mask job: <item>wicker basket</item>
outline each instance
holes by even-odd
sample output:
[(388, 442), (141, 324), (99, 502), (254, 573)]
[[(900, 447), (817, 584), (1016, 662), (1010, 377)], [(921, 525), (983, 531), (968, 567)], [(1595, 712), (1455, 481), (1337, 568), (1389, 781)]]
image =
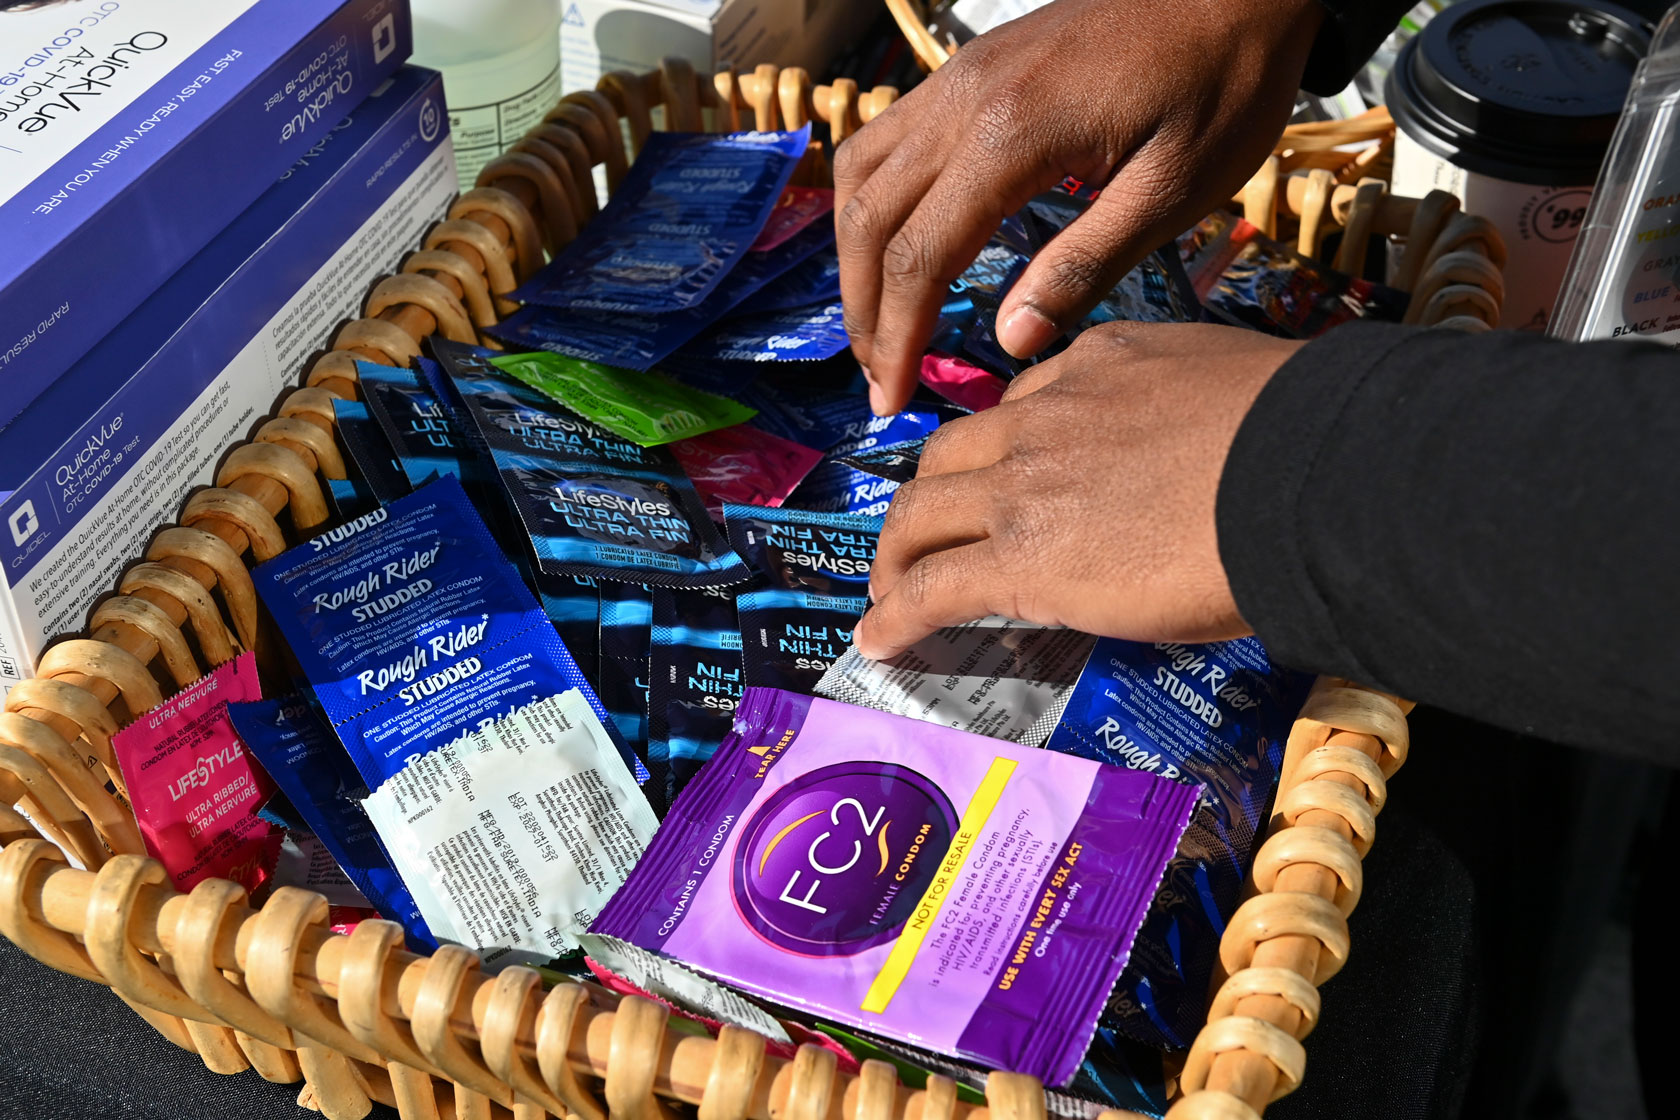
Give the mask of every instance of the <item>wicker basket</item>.
[[(609, 74), (595, 91), (568, 94), (530, 135), (492, 164), (394, 275), (372, 289), (363, 317), (330, 331), (332, 341), (246, 445), (225, 457), (214, 487), (197, 491), (124, 579), (120, 593), (156, 607), (102, 612), (90, 637), (57, 643), (42, 656), (38, 675), (7, 695), (0, 735), (0, 932), (43, 963), (111, 988), (154, 1028), (222, 1074), (252, 1070), (272, 1082), (304, 1082), (300, 1102), (335, 1120), (360, 1120), (374, 1100), (396, 1106), (406, 1120), (564, 1117), (666, 1120), (694, 1105), (701, 1120), (1034, 1120), (1045, 1115), (1041, 1085), (1019, 1074), (992, 1074), (985, 1108), (958, 1101), (953, 1083), (937, 1076), (913, 1092), (879, 1061), (844, 1075), (829, 1051), (804, 1047), (791, 1061), (767, 1055), (761, 1037), (729, 1027), (715, 1040), (667, 1029), (663, 1006), (567, 981), (547, 990), (537, 972), (515, 967), (489, 977), (469, 951), (451, 945), (427, 959), (403, 950), (399, 926), (367, 921), (348, 936), (331, 934), (323, 897), (286, 887), (254, 910), (239, 886), (215, 879), (181, 895), (144, 851), (131, 816), (105, 783), (120, 781), (109, 738), (181, 681), (243, 646), (265, 650), (246, 560), (269, 557), (325, 516), (319, 477), (343, 477), (344, 463), (334, 443), (332, 399), (357, 394), (355, 360), (405, 365), (432, 332), (467, 341), (513, 307), (505, 296), (595, 213), (594, 168), (616, 187), (658, 114), (670, 128), (771, 128), (819, 120), (838, 142), (894, 99), (890, 88), (862, 94), (849, 82), (814, 87), (804, 72), (767, 66), (706, 81), (675, 60), (651, 75)], [(1333, 975), (1349, 953), (1347, 925), (1388, 778), (1406, 757), (1405, 703), (1341, 681), (1319, 680), (1292, 731), (1272, 831), (1256, 858), (1252, 891), (1221, 943), (1222, 978), (1209, 1021), (1184, 1060), (1173, 1116), (1250, 1117), (1301, 1082), (1304, 1037), (1318, 1015), (1317, 985)], [(1400, 273), (1429, 290), (1423, 317), (1485, 324), (1472, 275), (1497, 285), (1498, 238), (1439, 200), (1400, 201), (1341, 165), (1289, 177), (1292, 147), (1253, 180), (1241, 201), (1252, 219), (1313, 249), (1330, 229), (1344, 228), (1348, 268), (1373, 232), (1407, 237)], [(814, 182), (827, 176), (819, 145), (801, 172)]]

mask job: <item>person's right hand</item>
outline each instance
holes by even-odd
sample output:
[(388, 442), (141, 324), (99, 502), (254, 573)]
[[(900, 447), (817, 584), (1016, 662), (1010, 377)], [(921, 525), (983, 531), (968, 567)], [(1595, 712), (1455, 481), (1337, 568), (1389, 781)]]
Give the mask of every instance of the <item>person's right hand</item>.
[(908, 402), (947, 287), (969, 265), (1004, 218), (1069, 175), (1106, 187), (1093, 206), (1041, 251), (1013, 288), (998, 313), (998, 340), (1017, 358), (1035, 354), (1086, 314), (1141, 258), (1231, 198), (1268, 154), (1288, 117), (1323, 12), (1318, 0), (1058, 0), (966, 45), (923, 83), (839, 147), (835, 162), (837, 227), (845, 322), (854, 351), (871, 381), (871, 404), (878, 414), (896, 413)]

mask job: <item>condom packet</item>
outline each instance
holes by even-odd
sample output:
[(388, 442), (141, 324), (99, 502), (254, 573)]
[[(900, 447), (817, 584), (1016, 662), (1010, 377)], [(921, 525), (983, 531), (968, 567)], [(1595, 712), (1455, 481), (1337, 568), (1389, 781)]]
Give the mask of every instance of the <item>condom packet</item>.
[(540, 964), (578, 949), (577, 938), (638, 861), (659, 824), (583, 685), (520, 706), (419, 757), (373, 791), (363, 804), (431, 928), (447, 939), (472, 948), (491, 971), (513, 964)]
[(431, 753), (520, 706), (576, 687), (598, 705), (580, 670), (514, 568), (502, 557), (454, 475), (446, 475), (396, 502), (329, 531), (259, 566), (252, 575), (259, 593), (299, 661), (326, 716), (370, 789), (377, 790), (417, 757)]
[(750, 248), (750, 252), (761, 253), (771, 251), (833, 211), (834, 191), (829, 188), (818, 188), (799, 186), (788, 186), (783, 192)]
[(917, 439), (925, 439), (945, 418), (939, 410), (918, 406), (889, 417), (868, 416), (845, 428), (842, 439), (831, 447), (825, 459), (788, 499), (788, 506), (812, 511), (853, 513), (873, 517), (882, 517), (901, 482), (850, 465), (844, 460), (856, 454)]
[(734, 401), (686, 386), (655, 373), (616, 369), (551, 353), (540, 352), (499, 356), (490, 360), (493, 366), (559, 404), (624, 439), (648, 448), (744, 422), (752, 417), (753, 410)]
[(574, 659), (580, 666), (592, 668), (598, 663), (599, 647), (600, 583), (591, 577), (538, 574), (534, 578), (538, 598), (546, 615)]
[(795, 308), (730, 318), (703, 333), (677, 351), (686, 358), (713, 361), (743, 361), (766, 362), (811, 361), (828, 358), (847, 350), (849, 343), (838, 302), (828, 301)]
[(737, 399), (755, 409), (756, 413), (750, 424), (782, 438), (824, 452), (846, 441), (857, 439), (868, 433), (868, 425), (875, 419), (866, 398), (858, 394), (840, 391), (801, 392), (765, 379), (760, 379), (735, 394)]
[[(355, 473), (372, 495), (375, 504), (384, 505), (410, 492), (412, 487), (389, 441), (365, 402), (334, 399), (333, 404), (335, 427), (343, 448), (356, 469)], [(348, 492), (353, 497), (356, 492), (352, 487)]]
[(411, 948), (433, 951), (438, 945), (358, 800), (366, 791), (360, 776), (328, 726), (301, 695), (230, 705), (228, 714), (242, 742), (282, 792), (354, 886), (386, 918), (401, 924)]
[(334, 925), (341, 924), (337, 919), (344, 918), (358, 921), (364, 918), (377, 918), (380, 914), (340, 867), (328, 848), (315, 833), (306, 829), (284, 831), (272, 881), (275, 889), (290, 886), (314, 892), (325, 897), (334, 914)]
[(766, 1000), (878, 1035), (1065, 1085), (1078, 1071), (1102, 1009), (1196, 798), (1196, 790), (1147, 775), (792, 693), (747, 689), (730, 736), (672, 809), (645, 856), (584, 937), (588, 954), (614, 969), (622, 958), (664, 957)]
[(922, 357), (920, 373), (921, 383), (951, 402), (972, 412), (979, 412), (1000, 404), (1008, 383), (993, 374), (956, 357), (944, 354), (930, 352)]
[(669, 448), (701, 496), (713, 521), (722, 522), (725, 503), (779, 507), (823, 457), (820, 452), (744, 423), (672, 443)]
[(414, 370), (361, 361), (357, 363), (359, 384), (369, 412), (380, 427), (411, 487), (417, 487), (447, 473), (464, 478), (471, 468), (472, 451), (465, 447), (439, 400)]
[(1043, 745), (1057, 723), (1096, 639), (1076, 630), (1039, 627), (996, 616), (939, 630), (888, 661), (870, 661), (851, 647), (826, 672), (815, 690), (821, 696), (1034, 747)]
[(1047, 748), (1102, 762), (1151, 772), (1202, 789), (1197, 811), (1183, 838), (1120, 984), (1111, 999), (1105, 1023), (1140, 1042), (1166, 1049), (1187, 1048), (1206, 1015), (1209, 985), (1225, 923), (1235, 909), (1276, 789), (1289, 728), (1305, 697), (1310, 677), (1274, 666), (1254, 637), (1203, 645), (1135, 643), (1106, 638), (1097, 641)]
[(550, 306), (648, 314), (676, 311), (699, 304), (737, 263), (759, 236), (809, 143), (809, 125), (792, 132), (753, 132), (722, 134), (655, 132), (648, 136), (625, 178), (598, 215), (534, 277), (513, 293), (516, 300)]
[(696, 490), (668, 451), (636, 445), (562, 409), (527, 386), (504, 378), (496, 367), (465, 348), (437, 342), (433, 346), (489, 447), (503, 485), (523, 523), (541, 572), (681, 586), (723, 586), (746, 578), (746, 568), (719, 536)]
[(879, 477), (898, 484), (908, 482), (916, 476), (920, 459), (928, 439), (923, 438), (877, 447), (837, 457), (837, 461), (858, 471)]
[(781, 277), (776, 284), (764, 286), (733, 309), (731, 316), (753, 316), (788, 310), (813, 304), (839, 302), (841, 295), (839, 277), (839, 261), (836, 249), (831, 244), (808, 257)]
[(1409, 298), (1405, 293), (1323, 267), (1264, 234), (1247, 221), (1225, 212), (1214, 212), (1178, 240), (1178, 251), (1192, 284), (1213, 319), (1287, 338), (1311, 339), (1344, 322), (1365, 318), (1399, 322)]
[(227, 719), (228, 704), (260, 697), (254, 654), (246, 652), (211, 671), (114, 734), (112, 746), (146, 850), (162, 864), (176, 890), (187, 891), (207, 878), (228, 878), (253, 892), (271, 880), (281, 835), (257, 812), (274, 788), (260, 769), (252, 765)]
[(648, 747), (650, 772), (663, 763), (668, 778), (662, 809), (669, 805), (715, 751), (730, 728), (742, 690), (742, 642), (733, 590), (652, 588), (651, 612)]
[(850, 645), (853, 626), (866, 609), (868, 582), (881, 525), (881, 519), (855, 515), (733, 505), (724, 507), (730, 541), (764, 584), (739, 595), (737, 602), (745, 684), (809, 694), (830, 666)]
[(598, 688), (608, 715), (652, 775), (646, 784), (656, 792), (666, 789), (667, 775), (650, 764), (648, 749), (650, 692), (651, 590), (643, 585), (602, 581), (599, 585), (599, 629), (597, 675)]
[(686, 309), (662, 314), (642, 314), (553, 308), (529, 304), (490, 329), (490, 333), (511, 343), (623, 369), (647, 371), (762, 289), (796, 268), (804, 259), (833, 243), (833, 230), (819, 225), (796, 234), (771, 251), (747, 254), (704, 300)]

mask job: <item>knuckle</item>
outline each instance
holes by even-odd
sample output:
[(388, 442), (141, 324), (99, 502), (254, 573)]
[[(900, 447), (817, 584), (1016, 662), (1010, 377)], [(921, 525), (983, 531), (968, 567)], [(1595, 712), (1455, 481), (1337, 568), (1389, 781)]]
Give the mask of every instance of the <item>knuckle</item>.
[(923, 234), (907, 226), (889, 241), (883, 253), (883, 271), (887, 280), (916, 281), (939, 277), (942, 262)]
[(847, 202), (836, 218), (836, 229), (840, 250), (844, 252), (870, 248), (878, 238), (884, 224), (868, 191), (860, 191)]
[(993, 85), (986, 91), (985, 102), (976, 115), (972, 127), (972, 140), (983, 150), (989, 152), (1012, 151), (1020, 147), (1023, 135), (1033, 128), (1035, 92), (1031, 80), (1016, 76)]
[(912, 617), (920, 617), (929, 611), (935, 588), (931, 567), (925, 563), (917, 563), (905, 572), (895, 592), (905, 613)]

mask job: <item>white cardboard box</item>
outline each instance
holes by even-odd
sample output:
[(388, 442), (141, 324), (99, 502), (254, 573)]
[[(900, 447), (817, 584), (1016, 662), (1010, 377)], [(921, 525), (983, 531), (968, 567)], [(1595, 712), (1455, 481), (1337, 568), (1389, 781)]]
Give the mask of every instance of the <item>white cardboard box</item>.
[(615, 70), (646, 71), (656, 69), (664, 56), (684, 56), (704, 72), (732, 63), (746, 71), (763, 62), (804, 67), (816, 77), (834, 56), (855, 42), (881, 11), (877, 0), (562, 0), (563, 16), (560, 29), (562, 84), (565, 91), (594, 89), (602, 74)]

